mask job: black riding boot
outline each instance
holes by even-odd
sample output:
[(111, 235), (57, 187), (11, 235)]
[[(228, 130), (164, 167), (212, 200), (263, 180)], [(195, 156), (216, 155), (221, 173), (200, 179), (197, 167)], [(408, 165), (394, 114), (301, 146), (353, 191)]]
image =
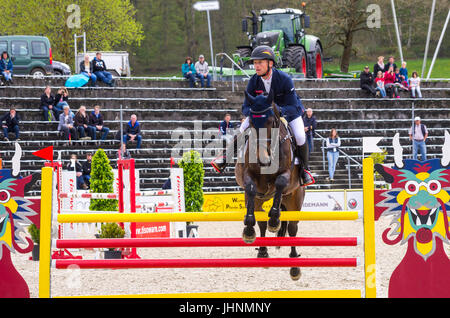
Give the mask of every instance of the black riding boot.
[(234, 147), (229, 151), (236, 148), (237, 142), (238, 137), (239, 133), (236, 133), (233, 137), (233, 141), (232, 141), (227, 148), (227, 143), (225, 143), (225, 145), (223, 149), (223, 155), (216, 158), (210, 163), (219, 174), (223, 173), (227, 166), (227, 153), (229, 149), (228, 147)]
[(301, 146), (297, 146), (296, 152), (298, 157), (300, 161), (299, 174), (299, 176), (302, 180), (302, 186), (305, 186), (310, 185), (315, 183), (315, 181), (309, 171), (308, 160), (308, 145), (305, 141), (305, 144)]

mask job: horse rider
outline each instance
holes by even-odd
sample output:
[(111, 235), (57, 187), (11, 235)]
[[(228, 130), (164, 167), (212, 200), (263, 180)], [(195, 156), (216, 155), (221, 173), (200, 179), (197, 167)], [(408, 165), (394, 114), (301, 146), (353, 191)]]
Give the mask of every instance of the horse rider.
[[(302, 116), (305, 110), (302, 103), (295, 90), (294, 83), (289, 75), (281, 71), (274, 68), (275, 59), (275, 55), (272, 49), (268, 46), (263, 45), (255, 48), (252, 53), (250, 59), (253, 63), (256, 74), (251, 77), (247, 86), (247, 93), (252, 96), (256, 96), (260, 94), (269, 94), (271, 90), (273, 91), (274, 101), (281, 111), (281, 115), (286, 119), (291, 129), (296, 141), (296, 155), (299, 159), (301, 164), (299, 171), (299, 176), (303, 181), (303, 186), (311, 185), (315, 182), (309, 171), (308, 162), (308, 149)], [(212, 165), (218, 173), (222, 173), (227, 166), (226, 153), (225, 147), (223, 155), (216, 158), (211, 162)], [(240, 135), (249, 127), (250, 103), (245, 98), (242, 108), (242, 114), (247, 117), (239, 129)], [(236, 142), (238, 134), (235, 134), (233, 143)]]

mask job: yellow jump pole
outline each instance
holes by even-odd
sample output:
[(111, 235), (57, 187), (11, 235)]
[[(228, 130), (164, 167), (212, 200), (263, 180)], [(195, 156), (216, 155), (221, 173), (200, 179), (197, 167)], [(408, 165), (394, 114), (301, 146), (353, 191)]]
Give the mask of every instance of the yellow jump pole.
[[(90, 223), (113, 222), (117, 223), (124, 222), (208, 222), (231, 221), (244, 221), (245, 212), (186, 212), (184, 213), (97, 213), (81, 214), (73, 213), (58, 214), (57, 219), (59, 223)], [(315, 212), (282, 211), (280, 221), (313, 221), (336, 220), (355, 220), (359, 218), (359, 213), (354, 211), (313, 211)], [(255, 212), (256, 221), (265, 221), (269, 220), (267, 212)]]
[(365, 275), (365, 298), (376, 298), (376, 267), (375, 244), (374, 204), (374, 164), (372, 158), (367, 158), (363, 160), (363, 189), (364, 211), (364, 243)]
[(40, 250), (39, 273), (39, 298), (49, 298), (50, 296), (51, 250), (51, 233), (52, 211), (52, 197), (53, 167), (44, 167), (42, 170), (41, 193), (40, 222)]

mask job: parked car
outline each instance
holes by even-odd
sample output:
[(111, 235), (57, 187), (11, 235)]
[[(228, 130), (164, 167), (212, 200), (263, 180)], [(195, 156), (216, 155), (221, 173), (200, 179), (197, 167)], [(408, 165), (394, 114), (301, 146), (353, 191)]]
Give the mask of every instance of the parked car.
[[(104, 51), (100, 51), (102, 55), (102, 58), (105, 62), (108, 71), (114, 76), (131, 76), (129, 61), (129, 56), (128, 52), (122, 51), (110, 52)], [(79, 73), (79, 67), (80, 63), (84, 60), (84, 53), (78, 53), (76, 61), (76, 72)], [(96, 52), (86, 52), (89, 56), (91, 61), (96, 55)]]
[(71, 70), (70, 66), (62, 62), (57, 61), (53, 61), (53, 71), (54, 75), (71, 75)]
[(51, 75), (53, 74), (52, 57), (52, 51), (49, 39), (43, 36), (10, 35), (12, 36), (0, 36), (0, 53), (6, 51), (9, 53), (14, 64), (13, 73), (16, 75), (33, 75), (38, 76)]

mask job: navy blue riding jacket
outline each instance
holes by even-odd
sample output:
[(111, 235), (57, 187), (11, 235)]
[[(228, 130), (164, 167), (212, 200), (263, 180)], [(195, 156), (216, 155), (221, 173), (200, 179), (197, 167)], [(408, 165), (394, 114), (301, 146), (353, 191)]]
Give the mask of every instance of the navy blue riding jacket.
[[(294, 84), (290, 76), (287, 74), (272, 67), (272, 75), (271, 90), (273, 91), (275, 103), (281, 111), (281, 115), (289, 122), (303, 115), (305, 110), (303, 105), (295, 90)], [(265, 87), (261, 77), (256, 74), (251, 77), (247, 86), (247, 91), (250, 95), (255, 96), (265, 93), (270, 93), (265, 91)], [(242, 114), (247, 117), (250, 115), (250, 105), (246, 97), (242, 107)]]

